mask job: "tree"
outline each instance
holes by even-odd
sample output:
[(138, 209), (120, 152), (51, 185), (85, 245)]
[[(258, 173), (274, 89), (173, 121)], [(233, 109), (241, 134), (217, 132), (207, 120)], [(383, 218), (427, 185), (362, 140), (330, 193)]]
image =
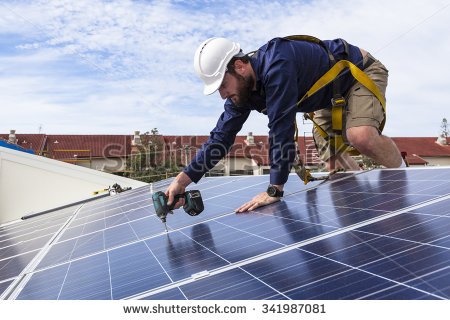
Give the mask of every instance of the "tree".
[(147, 132), (141, 135), (141, 145), (137, 146), (138, 152), (132, 155), (127, 160), (127, 171), (130, 172), (129, 177), (138, 180), (146, 182), (155, 182), (170, 177), (179, 172), (179, 169), (176, 164), (165, 156), (164, 144), (161, 136), (157, 128), (153, 128), (150, 132)]
[(441, 135), (447, 139), (450, 133), (450, 129), (446, 118), (443, 118), (442, 122), (440, 128), (441, 126)]
[(377, 168), (381, 168), (382, 167), (378, 164), (371, 158), (367, 156), (363, 155), (361, 155), (361, 162), (365, 170), (368, 170)]
[(159, 132), (157, 128), (153, 128), (151, 131), (151, 132), (153, 136), (158, 135), (159, 135)]

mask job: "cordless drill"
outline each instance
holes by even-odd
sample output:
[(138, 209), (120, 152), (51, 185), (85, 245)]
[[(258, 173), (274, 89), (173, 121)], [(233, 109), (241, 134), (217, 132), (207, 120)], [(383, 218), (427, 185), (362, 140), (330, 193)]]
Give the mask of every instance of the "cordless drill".
[(203, 201), (199, 190), (191, 190), (184, 193), (176, 195), (172, 203), (168, 206), (168, 198), (165, 193), (161, 191), (155, 192), (152, 196), (154, 207), (157, 215), (165, 225), (165, 229), (167, 233), (166, 217), (168, 213), (173, 214), (172, 210), (180, 198), (184, 198), (185, 202), (183, 208), (185, 212), (192, 216), (196, 216), (201, 213), (204, 209)]

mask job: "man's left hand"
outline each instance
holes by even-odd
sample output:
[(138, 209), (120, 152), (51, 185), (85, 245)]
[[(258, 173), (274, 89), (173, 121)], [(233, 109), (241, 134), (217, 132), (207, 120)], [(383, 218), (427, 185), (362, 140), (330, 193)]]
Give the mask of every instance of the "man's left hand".
[(278, 197), (272, 197), (267, 194), (267, 192), (262, 192), (256, 196), (250, 201), (244, 204), (235, 210), (236, 213), (241, 213), (246, 211), (250, 211), (262, 206), (264, 206), (278, 201), (281, 199)]

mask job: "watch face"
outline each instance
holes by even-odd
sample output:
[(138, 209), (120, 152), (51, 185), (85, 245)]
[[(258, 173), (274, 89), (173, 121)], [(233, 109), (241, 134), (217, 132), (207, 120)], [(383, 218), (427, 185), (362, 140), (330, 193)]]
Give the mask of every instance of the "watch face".
[(268, 195), (272, 197), (275, 197), (277, 192), (277, 189), (273, 186), (269, 186), (267, 190)]

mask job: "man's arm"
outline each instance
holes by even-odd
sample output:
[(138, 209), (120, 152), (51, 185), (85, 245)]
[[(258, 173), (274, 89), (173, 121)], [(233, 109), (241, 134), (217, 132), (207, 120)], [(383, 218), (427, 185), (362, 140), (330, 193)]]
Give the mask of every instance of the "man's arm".
[(272, 67), (268, 69), (264, 80), (266, 92), (267, 111), (269, 119), (269, 142), (270, 144), (269, 157), (271, 165), (270, 176), (270, 183), (274, 185), (284, 185), (287, 180), (295, 158), (295, 121), (297, 110), (296, 104), (298, 97), (297, 66), (294, 57), (289, 55), (289, 51), (283, 53)]

